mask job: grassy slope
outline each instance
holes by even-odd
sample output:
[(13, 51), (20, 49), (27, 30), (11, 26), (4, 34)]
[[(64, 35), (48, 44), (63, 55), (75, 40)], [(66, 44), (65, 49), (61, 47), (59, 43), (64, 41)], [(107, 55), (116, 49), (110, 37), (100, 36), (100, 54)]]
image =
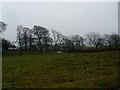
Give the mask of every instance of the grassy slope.
[(58, 88), (58, 87), (65, 88), (73, 88), (75, 87), (84, 88), (111, 87), (117, 87), (118, 73), (117, 74), (118, 68), (117, 69), (118, 57), (118, 53), (115, 51), (109, 51), (111, 52), (107, 52), (87, 53), (72, 53), (52, 54), (41, 54), (25, 55), (21, 55), (3, 56), (3, 88), (13, 87), (22, 88), (39, 88), (43, 87)]

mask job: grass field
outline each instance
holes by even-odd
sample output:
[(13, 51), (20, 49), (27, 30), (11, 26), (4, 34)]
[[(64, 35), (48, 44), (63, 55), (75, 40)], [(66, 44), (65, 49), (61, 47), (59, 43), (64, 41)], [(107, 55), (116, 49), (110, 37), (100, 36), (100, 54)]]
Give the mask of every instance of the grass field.
[(4, 61), (2, 63), (3, 67), (3, 73), (2, 71), (3, 76), (3, 80), (2, 85), (3, 83), (3, 88), (8, 88), (12, 87), (21, 88), (113, 88), (118, 87), (118, 51), (106, 51), (104, 52), (94, 52), (90, 53), (86, 52), (82, 53), (73, 53), (49, 54), (33, 54), (13, 55), (4, 55), (2, 60)]

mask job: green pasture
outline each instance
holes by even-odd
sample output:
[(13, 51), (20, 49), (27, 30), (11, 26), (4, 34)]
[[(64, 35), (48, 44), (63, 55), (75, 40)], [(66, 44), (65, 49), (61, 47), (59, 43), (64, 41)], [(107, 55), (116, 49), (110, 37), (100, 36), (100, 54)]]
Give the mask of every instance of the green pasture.
[(113, 88), (118, 87), (118, 54), (120, 55), (118, 52), (119, 51), (105, 51), (103, 52), (94, 52), (88, 53), (90, 52), (72, 53), (65, 53), (57, 54), (53, 53), (45, 54), (36, 53), (32, 54), (12, 55), (3, 55), (2, 60), (2, 82), (3, 88), (12, 88), (10, 87), (17, 88)]

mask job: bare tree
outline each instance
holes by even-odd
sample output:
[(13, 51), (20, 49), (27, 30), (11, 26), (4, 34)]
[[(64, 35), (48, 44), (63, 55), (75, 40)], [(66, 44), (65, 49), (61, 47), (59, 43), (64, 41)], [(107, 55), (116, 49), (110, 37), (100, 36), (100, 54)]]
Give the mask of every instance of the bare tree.
[(62, 36), (62, 45), (63, 51), (73, 51), (73, 42), (71, 38), (71, 37), (63, 35)]
[(25, 52), (28, 48), (27, 49), (28, 45), (28, 39), (29, 35), (28, 37), (30, 29), (26, 27), (21, 26), (23, 25), (18, 25), (17, 28), (17, 40), (19, 44), (20, 48), (20, 50), (23, 50), (24, 48)]
[(110, 34), (110, 36), (113, 42), (115, 48), (119, 48), (118, 47), (120, 43), (120, 36), (118, 34), (114, 33), (113, 32), (111, 36)]
[(23, 43), (25, 51), (29, 48), (27, 48), (28, 46), (28, 34), (30, 29), (26, 27), (23, 27), (22, 31), (23, 29), (22, 33), (23, 41)]
[(59, 48), (60, 49), (59, 45), (61, 44), (62, 36), (62, 34), (55, 30), (52, 30), (53, 40), (55, 48), (54, 49), (56, 52), (58, 49)]
[(55, 31), (57, 30), (52, 30), (53, 40), (54, 40), (54, 44), (57, 44), (59, 40), (59, 32)]
[(110, 34), (111, 35), (107, 34), (104, 34), (105, 43), (108, 47), (109, 45), (109, 48), (118, 48), (120, 45), (120, 36), (118, 34), (114, 33)]
[(83, 37), (79, 35), (73, 35), (72, 38), (73, 43), (74, 47), (74, 49), (79, 50), (83, 47)]
[[(7, 24), (3, 23), (5, 22), (0, 21), (0, 33), (1, 35), (3, 31), (4, 32), (6, 30)], [(0, 49), (2, 46), (2, 38), (0, 34)]]
[(103, 37), (105, 41), (104, 43), (106, 47), (107, 46), (110, 48), (112, 48), (113, 42), (111, 36), (108, 34), (104, 34)]
[[(43, 45), (42, 41), (43, 37), (45, 39), (48, 35), (49, 37), (49, 31), (47, 29), (40, 26), (36, 26), (36, 24), (33, 28), (33, 32), (35, 36), (36, 34), (38, 41), (38, 46), (40, 51), (42, 51), (42, 43)], [(46, 42), (45, 40), (45, 44), (46, 46)]]
[(50, 37), (44, 37), (42, 40), (42, 41), (44, 45), (45, 50), (47, 51), (52, 50), (53, 39)]
[(4, 32), (6, 30), (7, 24), (3, 23), (5, 22), (0, 21), (0, 33)]
[(28, 32), (28, 40), (29, 50), (32, 50), (32, 45), (34, 41), (33, 34), (33, 30), (31, 28)]
[(100, 47), (102, 40), (102, 38), (100, 34), (95, 32), (90, 32), (86, 34), (87, 40), (90, 46), (95, 46), (96, 48)]
[(17, 28), (17, 40), (20, 48), (20, 52), (23, 48), (23, 44), (22, 33), (23, 26), (22, 25), (18, 25)]
[(50, 42), (49, 32), (46, 28), (43, 32), (42, 42), (43, 44), (43, 48), (44, 46), (45, 51), (48, 51), (48, 42)]

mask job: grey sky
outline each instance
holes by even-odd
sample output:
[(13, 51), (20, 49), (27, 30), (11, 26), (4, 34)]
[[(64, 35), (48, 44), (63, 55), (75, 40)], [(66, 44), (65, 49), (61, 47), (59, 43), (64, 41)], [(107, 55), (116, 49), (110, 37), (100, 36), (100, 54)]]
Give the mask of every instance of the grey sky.
[(116, 2), (96, 2), (98, 3), (92, 2), (57, 2), (59, 3), (51, 2), (47, 2), (25, 3), (26, 2), (22, 3), (18, 2), (18, 3), (13, 2), (10, 3), (2, 3), (2, 20), (6, 23), (8, 24), (6, 32), (4, 33), (4, 37), (6, 37), (6, 39), (13, 41), (16, 39), (16, 29), (17, 25), (21, 25), (32, 28), (35, 25), (39, 25), (44, 27), (50, 30), (53, 29), (54, 29), (60, 32), (65, 35), (69, 35), (74, 34), (84, 35), (85, 33), (93, 31), (101, 33), (101, 34), (114, 32), (118, 32), (118, 3)]

